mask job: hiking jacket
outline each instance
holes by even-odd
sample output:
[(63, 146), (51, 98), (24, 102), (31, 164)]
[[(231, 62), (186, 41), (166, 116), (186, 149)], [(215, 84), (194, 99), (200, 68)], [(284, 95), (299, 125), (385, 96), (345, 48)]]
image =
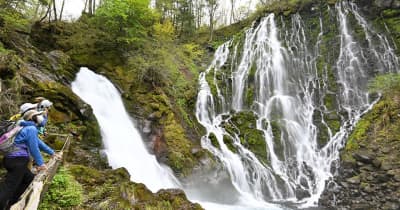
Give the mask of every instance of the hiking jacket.
[(44, 163), (40, 150), (44, 151), (50, 155), (54, 155), (54, 151), (41, 140), (38, 137), (38, 130), (34, 122), (30, 121), (21, 121), (19, 125), (23, 127), (20, 132), (16, 135), (14, 144), (20, 149), (7, 155), (7, 157), (29, 157), (30, 154), (34, 159), (37, 165), (40, 166)]

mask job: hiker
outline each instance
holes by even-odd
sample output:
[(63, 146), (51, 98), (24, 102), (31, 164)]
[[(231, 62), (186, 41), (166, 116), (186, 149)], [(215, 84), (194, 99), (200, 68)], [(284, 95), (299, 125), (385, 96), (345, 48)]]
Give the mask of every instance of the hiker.
[(37, 126), (43, 122), (44, 118), (41, 113), (34, 109), (25, 112), (23, 116), (23, 121), (19, 121), (19, 125), (23, 127), (15, 137), (14, 144), (16, 146), (16, 150), (5, 155), (3, 160), (3, 164), (7, 171), (5, 179), (0, 185), (0, 210), (7, 209), (16, 202), (26, 189), (34, 178), (34, 174), (28, 169), (28, 162), (31, 155), (37, 164), (37, 171), (45, 170), (47, 169), (42, 157), (40, 150), (48, 154), (52, 157), (59, 158), (51, 148), (38, 138), (38, 133)]
[(19, 113), (12, 116), (9, 120), (14, 121), (18, 121), (25, 112), (36, 109), (38, 111), (43, 111), (42, 115), (44, 118), (43, 122), (39, 125), (38, 126), (38, 134), (41, 135), (46, 135), (46, 131), (45, 126), (47, 124), (48, 118), (48, 113), (53, 103), (43, 97), (38, 97), (33, 100), (37, 103), (34, 104), (30, 103), (25, 103), (20, 106), (20, 111)]
[(45, 125), (47, 124), (48, 118), (48, 113), (53, 103), (46, 99), (42, 97), (38, 97), (34, 100), (37, 102), (37, 110), (43, 112), (42, 116), (44, 117), (44, 121), (38, 126), (38, 131), (39, 135), (43, 135), (46, 136), (46, 132)]
[(37, 104), (27, 103), (25, 103), (20, 106), (20, 110), (19, 113), (15, 114), (16, 115), (11, 116), (9, 120), (17, 122), (15, 121), (17, 121), (21, 119), (24, 113), (30, 110), (34, 110), (37, 109)]

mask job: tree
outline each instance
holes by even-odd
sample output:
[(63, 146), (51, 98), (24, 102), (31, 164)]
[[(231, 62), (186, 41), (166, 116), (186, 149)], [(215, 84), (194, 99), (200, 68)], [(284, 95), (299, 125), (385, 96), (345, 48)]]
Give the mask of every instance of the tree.
[(60, 11), (59, 20), (63, 19), (62, 18), (63, 10), (64, 10), (65, 0), (63, 0), (62, 3), (62, 5)]
[(209, 17), (209, 21), (210, 37), (210, 43), (213, 39), (214, 24), (216, 11), (218, 7), (218, 1), (216, 0), (205, 0), (207, 4), (207, 8)]
[(151, 30), (154, 24), (156, 16), (148, 6), (149, 4), (149, 0), (104, 0), (101, 6), (97, 8), (96, 12), (94, 16), (94, 22), (99, 28), (113, 36), (114, 40), (118, 43), (124, 43), (124, 45), (127, 43), (133, 43), (140, 40), (147, 35), (148, 30)]
[(230, 19), (230, 23), (232, 23), (236, 22), (235, 13), (235, 0), (231, 0), (231, 11), (230, 16), (231, 14)]

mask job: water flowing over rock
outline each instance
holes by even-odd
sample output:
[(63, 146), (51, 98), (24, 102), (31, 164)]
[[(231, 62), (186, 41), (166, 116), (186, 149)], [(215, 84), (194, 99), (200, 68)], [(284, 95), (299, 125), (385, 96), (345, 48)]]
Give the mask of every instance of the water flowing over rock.
[[(367, 91), (367, 82), (378, 73), (399, 72), (399, 61), (388, 38), (377, 32), (360, 13), (354, 3), (345, 1), (337, 4), (332, 8), (326, 5), (319, 18), (319, 22), (313, 22), (314, 32), (305, 24), (310, 24), (310, 19), (298, 13), (286, 18), (270, 14), (263, 18), (244, 34), (223, 44), (216, 50), (213, 62), (199, 77), (199, 89), (196, 107), (196, 115), (199, 122), (206, 128), (207, 132), (202, 138), (202, 146), (217, 157), (229, 175), (233, 186), (239, 194), (250, 195), (257, 200), (290, 201), (297, 203), (304, 207), (316, 205), (326, 186), (333, 189), (336, 185), (331, 180), (337, 172), (339, 164), (339, 150), (345, 145), (346, 139), (360, 117), (372, 107), (378, 97), (371, 97)], [(262, 133), (264, 155), (258, 155), (254, 149), (247, 144), (256, 138), (243, 135), (246, 129), (253, 129)], [(245, 112), (253, 112), (256, 117), (256, 127), (245, 125), (240, 119), (232, 120), (238, 116), (249, 116)], [(374, 163), (375, 156), (365, 153), (359, 153), (354, 155), (363, 164)], [(360, 184), (361, 177), (352, 177), (345, 184)], [(361, 202), (358, 208), (365, 206)], [(319, 30), (316, 34), (315, 27)]]

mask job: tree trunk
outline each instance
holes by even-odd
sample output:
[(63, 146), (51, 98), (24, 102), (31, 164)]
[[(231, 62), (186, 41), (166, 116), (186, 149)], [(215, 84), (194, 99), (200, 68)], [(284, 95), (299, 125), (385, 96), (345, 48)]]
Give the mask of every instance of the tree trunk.
[(210, 11), (210, 20), (209, 18), (210, 24), (210, 42), (212, 42), (213, 38), (213, 32), (214, 28), (213, 30), (214, 24), (213, 25), (214, 19), (213, 15), (214, 17), (214, 15), (212, 11)]
[(85, 5), (83, 11), (84, 12), (86, 12), (87, 7), (88, 3), (88, 0), (85, 1)]
[(231, 11), (230, 24), (234, 23), (235, 21), (236, 23), (235, 12), (235, 0), (231, 0)]
[(48, 18), (49, 24), (51, 21), (52, 11), (54, 11), (50, 8), (52, 7), (52, 3), (50, 3), (49, 6), (48, 14)]
[(88, 3), (89, 9), (88, 7), (89, 10), (88, 12), (91, 16), (93, 14), (92, 7), (92, 0), (89, 0), (89, 5)]
[(53, 0), (53, 4), (54, 16), (55, 21), (57, 21), (57, 15), (56, 4), (56, 0)]
[(60, 11), (59, 20), (61, 21), (62, 20), (62, 16), (65, 3), (65, 0), (63, 0), (62, 3), (61, 10)]
[(92, 13), (95, 14), (96, 6), (96, 0), (93, 0)]

